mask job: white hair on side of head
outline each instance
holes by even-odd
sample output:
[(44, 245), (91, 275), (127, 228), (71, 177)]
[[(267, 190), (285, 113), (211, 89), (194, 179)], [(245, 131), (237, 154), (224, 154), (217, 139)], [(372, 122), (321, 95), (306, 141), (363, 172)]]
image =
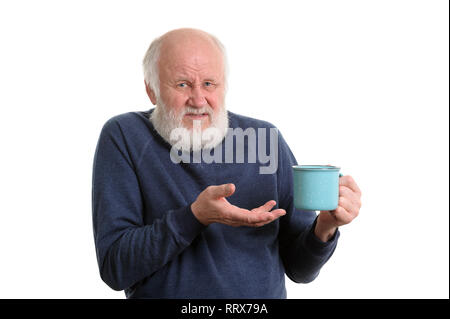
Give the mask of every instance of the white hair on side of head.
[(160, 91), (158, 62), (160, 54), (160, 50), (162, 42), (162, 37), (159, 37), (153, 40), (145, 54), (143, 61), (143, 67), (144, 77), (146, 84), (155, 94), (157, 99), (159, 99), (159, 91)]
[(216, 37), (214, 35), (208, 34), (219, 49), (222, 54), (223, 58), (224, 73), (224, 77), (225, 93), (227, 92), (228, 87), (228, 83), (229, 69), (228, 60), (227, 56), (226, 49), (222, 42)]
[[(158, 64), (163, 36), (161, 36), (152, 41), (144, 57), (143, 62), (143, 66), (144, 78), (146, 83), (155, 94), (158, 101), (160, 97), (160, 92), (159, 73)], [(225, 46), (221, 43), (219, 39), (212, 35), (208, 33), (209, 36), (217, 46), (222, 54), (223, 58), (224, 70), (224, 80), (225, 94), (228, 88), (228, 83), (227, 81), (229, 73), (229, 69)]]

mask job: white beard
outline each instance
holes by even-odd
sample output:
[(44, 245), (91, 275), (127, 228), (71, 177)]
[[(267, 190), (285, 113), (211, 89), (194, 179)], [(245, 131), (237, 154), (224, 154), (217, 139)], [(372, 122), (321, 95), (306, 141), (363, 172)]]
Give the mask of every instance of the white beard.
[[(158, 133), (162, 138), (172, 146), (183, 151), (194, 151), (205, 150), (214, 148), (221, 143), (227, 133), (229, 122), (227, 111), (223, 105), (215, 113), (209, 105), (199, 109), (191, 107), (187, 107), (177, 114), (172, 109), (167, 107), (161, 99), (158, 99), (157, 105), (149, 118)], [(209, 127), (202, 130), (200, 120), (193, 121), (192, 128), (188, 129), (183, 126), (183, 118), (186, 113), (190, 113), (199, 114), (208, 113), (211, 125)]]

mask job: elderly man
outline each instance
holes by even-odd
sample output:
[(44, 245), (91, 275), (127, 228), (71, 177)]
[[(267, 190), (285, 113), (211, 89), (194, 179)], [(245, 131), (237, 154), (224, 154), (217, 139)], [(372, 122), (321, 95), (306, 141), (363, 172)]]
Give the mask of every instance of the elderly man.
[[(359, 213), (361, 192), (350, 176), (341, 177), (339, 207), (334, 211), (313, 212), (296, 210), (293, 205), (293, 188), (292, 167), (297, 161), (279, 132), (275, 141), (269, 139), (273, 134), (258, 135), (252, 140), (260, 146), (276, 147), (276, 169), (262, 174), (258, 163), (237, 161), (239, 143), (231, 144), (224, 143), (232, 130), (247, 130), (276, 129), (270, 123), (227, 112), (224, 104), (226, 89), (226, 59), (223, 46), (215, 37), (200, 30), (178, 29), (169, 32), (153, 41), (143, 60), (146, 90), (151, 101), (156, 107), (146, 112), (133, 112), (113, 117), (103, 127), (95, 155), (93, 181), (93, 220), (96, 249), (101, 278), (114, 290), (125, 290), (126, 298), (286, 298), (285, 274), (295, 282), (306, 283), (313, 280), (335, 249), (339, 235), (338, 227), (351, 222)], [(205, 162), (199, 155), (206, 150), (219, 154), (217, 160)], [(246, 151), (255, 150), (249, 138), (239, 145)], [(234, 161), (221, 161), (231, 149)], [(210, 130), (207, 137), (195, 138)]]

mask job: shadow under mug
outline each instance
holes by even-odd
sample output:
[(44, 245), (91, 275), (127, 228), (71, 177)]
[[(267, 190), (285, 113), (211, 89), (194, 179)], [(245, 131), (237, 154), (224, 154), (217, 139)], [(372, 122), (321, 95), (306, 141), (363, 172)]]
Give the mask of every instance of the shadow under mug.
[(333, 210), (338, 207), (339, 187), (339, 177), (343, 175), (339, 173), (340, 169), (339, 167), (326, 165), (295, 165), (293, 169), (294, 195), (294, 204), (296, 209), (303, 210), (324, 211)]

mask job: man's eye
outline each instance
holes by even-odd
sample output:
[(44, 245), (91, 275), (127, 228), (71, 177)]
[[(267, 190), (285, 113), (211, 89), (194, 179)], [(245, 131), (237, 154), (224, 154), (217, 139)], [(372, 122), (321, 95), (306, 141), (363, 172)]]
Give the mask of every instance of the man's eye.
[(180, 83), (176, 85), (179, 86), (177, 87), (183, 88), (187, 87), (187, 84), (185, 83)]
[(208, 81), (207, 81), (203, 84), (208, 87), (214, 86), (213, 85), (213, 83)]

